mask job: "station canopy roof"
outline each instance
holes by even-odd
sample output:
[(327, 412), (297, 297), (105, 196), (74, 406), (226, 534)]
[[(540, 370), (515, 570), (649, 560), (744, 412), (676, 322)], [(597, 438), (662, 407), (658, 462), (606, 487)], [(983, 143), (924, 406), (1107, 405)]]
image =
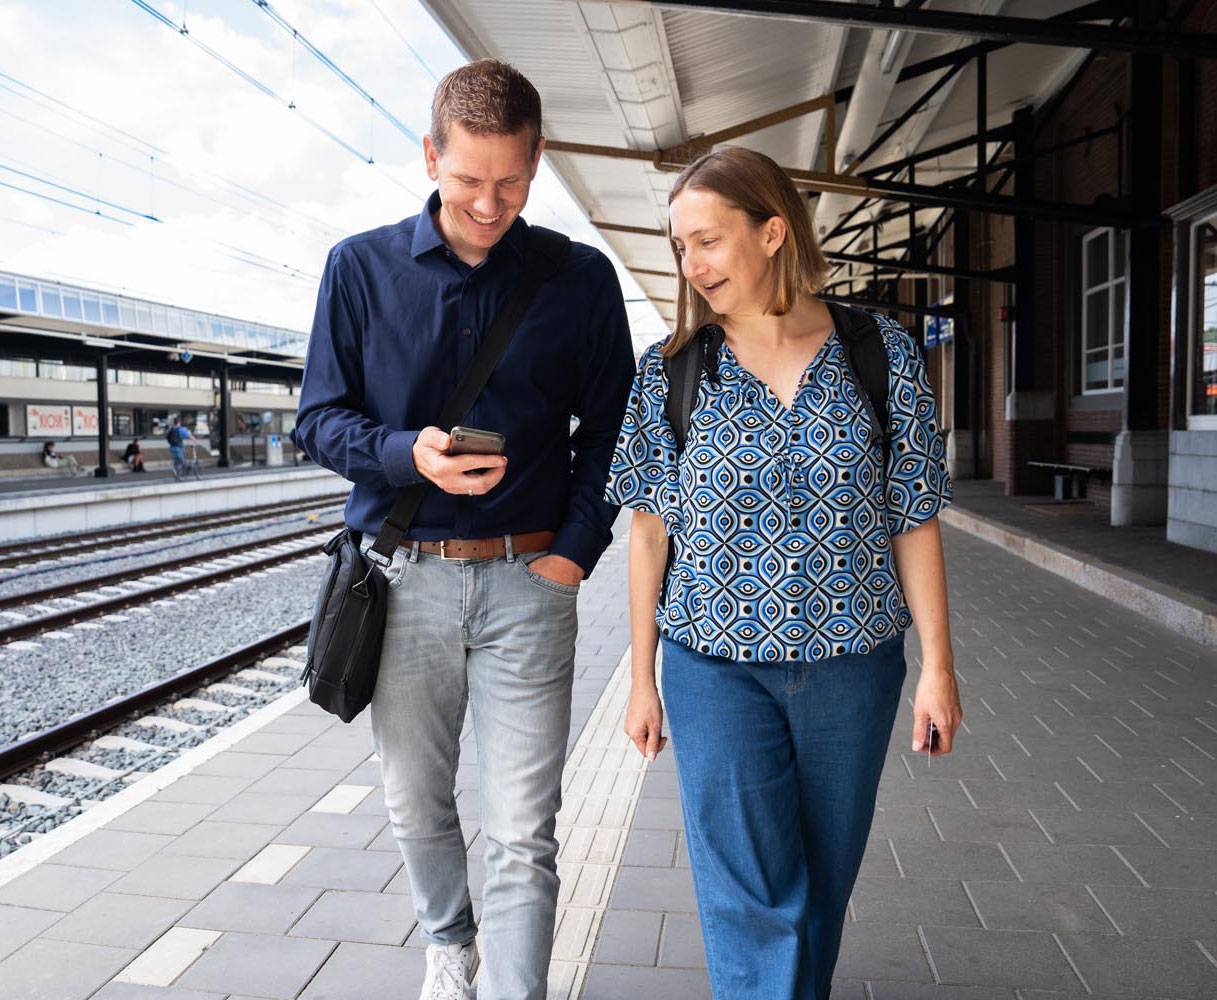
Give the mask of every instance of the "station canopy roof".
[(301, 370), (308, 337), (306, 333), (187, 309), (70, 284), (0, 271), (0, 347), (38, 345), (40, 337), (48, 349), (54, 340), (56, 349), (79, 353), (102, 347), (120, 351), (125, 366), (164, 368), (163, 358), (177, 363), (186, 351), (208, 368), (224, 362), (236, 365), (251, 365), (264, 372), (274, 369)]
[[(1010, 122), (1015, 109), (1040, 106), (1063, 87), (1102, 37), (1115, 49), (1132, 48), (1132, 29), (1118, 24), (1129, 5), (1051, 0), (908, 0), (904, 5), (782, 0), (674, 0), (662, 3), (555, 0), (421, 0), (470, 58), (493, 57), (511, 62), (532, 80), (542, 96), (549, 159), (558, 174), (669, 324), (675, 319), (675, 263), (665, 234), (668, 196), (679, 166), (720, 142), (749, 146), (777, 160), (809, 195), (809, 209), (840, 279), (854, 266), (838, 255), (867, 253), (873, 233), (830, 235), (863, 200), (849, 193), (871, 177), (931, 187), (968, 176), (998, 153), (1001, 143), (976, 141), (981, 107), (986, 137)], [(885, 220), (879, 250), (909, 238), (908, 202), (869, 199), (850, 225), (898, 207), (900, 218)], [(871, 169), (952, 143), (958, 146), (916, 162), (915, 173)], [(945, 209), (923, 201), (914, 207), (917, 230), (932, 226)], [(982, 15), (992, 30), (969, 32), (980, 25)], [(858, 269), (860, 283), (871, 275), (867, 267)]]

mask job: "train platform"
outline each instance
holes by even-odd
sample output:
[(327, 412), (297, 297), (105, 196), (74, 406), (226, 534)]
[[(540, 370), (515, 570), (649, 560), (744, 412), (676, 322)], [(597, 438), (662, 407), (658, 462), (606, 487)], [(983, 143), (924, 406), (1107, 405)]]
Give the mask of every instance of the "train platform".
[(154, 472), (101, 479), (88, 477), (18, 480), (0, 480), (0, 539), (47, 538), (53, 535), (161, 519), (216, 512), (256, 505), (346, 492), (350, 485), (333, 473), (310, 463), (298, 466), (203, 469), (200, 476), (188, 476), (177, 482), (169, 475)]
[[(966, 719), (954, 755), (931, 761), (908, 750), (917, 643), (910, 636), (907, 699), (890, 746), (869, 847), (851, 903), (833, 997), (837, 1000), (1079, 1000), (1083, 997), (1197, 1000), (1217, 995), (1217, 660), (1214, 649), (985, 539), (998, 515), (977, 513), (964, 497), (955, 513), (986, 520), (979, 534), (945, 526), (954, 638)], [(0, 994), (7, 1000), (240, 1000), (244, 998), (411, 998), (423, 979), (423, 954), (404, 873), (387, 825), (366, 716), (346, 727), (312, 707), (298, 690), (0, 862)], [(628, 688), (628, 619), (625, 600), (626, 540), (622, 532), (581, 594), (573, 717), (559, 826), (561, 894), (549, 996), (585, 1000), (709, 998), (671, 752), (647, 768), (620, 731)], [(479, 896), (482, 877), (474, 746), (465, 732), (457, 800), (470, 850), (470, 890)], [(1057, 547), (1081, 562), (1087, 553), (1004, 526), (1011, 538)]]

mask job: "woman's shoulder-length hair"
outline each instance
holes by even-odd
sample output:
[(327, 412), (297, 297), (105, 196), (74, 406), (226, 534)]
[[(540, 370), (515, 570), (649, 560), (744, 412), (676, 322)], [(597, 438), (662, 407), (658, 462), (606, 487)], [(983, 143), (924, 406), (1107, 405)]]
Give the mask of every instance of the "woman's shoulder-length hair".
[[(779, 164), (763, 154), (743, 147), (731, 146), (712, 151), (689, 164), (679, 175), (669, 197), (669, 205), (684, 189), (700, 189), (714, 192), (747, 215), (757, 227), (775, 216), (783, 218), (787, 229), (786, 240), (773, 258), (776, 266), (772, 296), (766, 312), (782, 316), (791, 310), (801, 295), (811, 295), (822, 289), (829, 267), (817, 241), (806, 203)], [(668, 234), (676, 265), (678, 289), (675, 331), (661, 350), (664, 357), (671, 357), (685, 346), (700, 327), (718, 318), (704, 298), (690, 284), (683, 274), (680, 255)]]

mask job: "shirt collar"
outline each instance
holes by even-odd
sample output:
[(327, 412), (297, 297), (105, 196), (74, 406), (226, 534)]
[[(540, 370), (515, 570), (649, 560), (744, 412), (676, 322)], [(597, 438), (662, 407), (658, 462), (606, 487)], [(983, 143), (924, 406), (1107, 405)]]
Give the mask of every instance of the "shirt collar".
[[(415, 228), (411, 246), (411, 255), (416, 259), (431, 251), (446, 246), (443, 237), (435, 225), (434, 216), (443, 204), (438, 189), (429, 196), (423, 211), (419, 216)], [(528, 227), (522, 216), (518, 216), (508, 230), (491, 251), (493, 255), (501, 245), (508, 247), (520, 261), (524, 260), (526, 239)]]

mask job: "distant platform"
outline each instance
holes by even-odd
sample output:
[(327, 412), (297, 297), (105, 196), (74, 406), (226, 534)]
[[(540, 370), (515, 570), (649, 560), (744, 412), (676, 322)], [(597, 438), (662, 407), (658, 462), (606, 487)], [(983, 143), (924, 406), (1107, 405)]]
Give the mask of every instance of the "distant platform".
[(8, 481), (0, 485), (0, 537), (11, 540), (54, 535), (140, 521), (148, 521), (341, 492), (349, 484), (331, 471), (310, 464), (297, 467), (204, 468), (201, 477), (176, 482), (168, 473), (127, 474), (103, 479), (82, 476)]

